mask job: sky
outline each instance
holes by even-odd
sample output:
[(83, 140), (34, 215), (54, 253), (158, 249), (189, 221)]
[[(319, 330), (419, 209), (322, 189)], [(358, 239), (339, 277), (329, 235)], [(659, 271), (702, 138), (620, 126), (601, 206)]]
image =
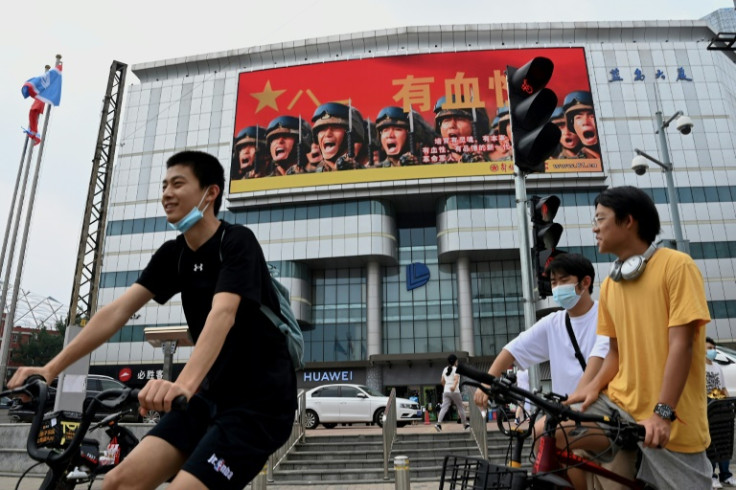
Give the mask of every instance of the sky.
[[(506, 2), (495, 0), (453, 2), (430, 0), (373, 0), (362, 2), (339, 0), (284, 0), (273, 2), (211, 0), (205, 3), (167, 0), (112, 2), (85, 0), (36, 0), (33, 12), (6, 6), (0, 18), (0, 100), (0, 234), (4, 236), (17, 172), (25, 139), (20, 126), (26, 127), (31, 101), (22, 99), (20, 88), (27, 79), (42, 74), (45, 64), (53, 64), (56, 53), (63, 54), (64, 74), (61, 105), (52, 109), (20, 284), (22, 289), (69, 304), (91, 169), (108, 75), (113, 59), (132, 65), (144, 62), (237, 49), (313, 37), (415, 25), (530, 22), (698, 19), (720, 8), (735, 8), (732, 0), (651, 0), (644, 2), (637, 0), (574, 0)], [(18, 240), (10, 283), (14, 282), (20, 244)], [(126, 83), (139, 83), (129, 71)], [(8, 264), (3, 264), (1, 282)]]

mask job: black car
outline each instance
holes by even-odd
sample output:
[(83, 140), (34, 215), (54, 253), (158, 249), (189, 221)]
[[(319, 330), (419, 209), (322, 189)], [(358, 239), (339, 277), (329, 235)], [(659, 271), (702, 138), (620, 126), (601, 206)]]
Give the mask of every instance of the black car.
[[(87, 375), (86, 395), (83, 406), (85, 408), (92, 398), (96, 396), (101, 392), (110, 389), (121, 389), (126, 387), (124, 384), (108, 376), (96, 375)], [(18, 421), (23, 422), (31, 422), (37, 407), (35, 401), (24, 402), (16, 398), (8, 411), (8, 415)], [(125, 406), (123, 410), (128, 412), (122, 419), (134, 422), (140, 422), (144, 420), (138, 413), (139, 403), (133, 402), (129, 406)], [(54, 407), (56, 388), (58, 379), (55, 379), (49, 387), (48, 396), (44, 412), (53, 411)], [(101, 407), (95, 418), (101, 419), (110, 413), (105, 407)]]

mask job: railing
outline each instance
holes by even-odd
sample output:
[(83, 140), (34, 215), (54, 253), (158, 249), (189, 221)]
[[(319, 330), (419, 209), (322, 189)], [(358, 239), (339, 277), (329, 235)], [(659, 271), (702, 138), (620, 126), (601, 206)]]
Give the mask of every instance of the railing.
[(395, 406), (396, 402), (396, 392), (394, 388), (392, 388), (383, 416), (383, 425), (382, 429), (383, 441), (384, 471), (384, 479), (389, 480), (389, 461), (390, 455), (397, 431), (397, 411)]
[(465, 388), (469, 401), (468, 408), (470, 420), (470, 426), (471, 432), (479, 449), (483, 459), (488, 459), (487, 429), (487, 413), (480, 410), (480, 408), (475, 404), (473, 399), (475, 391), (474, 388), (467, 387)]
[(304, 442), (305, 436), (304, 419), (306, 400), (304, 390), (299, 390), (297, 395), (298, 405), (290, 437), (285, 443), (270, 456), (267, 465), (267, 478), (269, 482), (273, 482), (273, 471), (283, 460), (295, 445), (300, 442)]

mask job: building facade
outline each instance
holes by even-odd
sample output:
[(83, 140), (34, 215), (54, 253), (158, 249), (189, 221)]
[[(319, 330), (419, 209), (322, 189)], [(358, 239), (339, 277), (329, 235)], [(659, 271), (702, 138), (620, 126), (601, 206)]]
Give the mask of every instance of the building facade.
[[(126, 87), (124, 116), (113, 176), (99, 298), (104, 306), (134, 282), (158, 246), (176, 234), (168, 230), (159, 200), (166, 159), (178, 150), (195, 149), (215, 154), (226, 166), (231, 162), (241, 103), (252, 91), (242, 81), (268, 72), (359, 60), (379, 61), (414, 55), (471, 56), (507, 50), (573, 49), (582, 52), (597, 122), (602, 165), (598, 171), (530, 174), (526, 182), (528, 195), (558, 194), (562, 202), (556, 221), (566, 227), (559, 247), (588, 256), (596, 266), (595, 294), (613, 258), (597, 253), (591, 229), (594, 198), (604, 187), (635, 184), (651, 194), (661, 215), (665, 243), (674, 237), (665, 177), (656, 167), (640, 177), (630, 169), (636, 147), (661, 159), (654, 114), (660, 110), (666, 119), (680, 109), (694, 121), (693, 133), (683, 136), (671, 126), (666, 132), (684, 235), (705, 278), (707, 298), (713, 319), (707, 333), (723, 343), (736, 340), (736, 122), (736, 67), (733, 53), (705, 49), (715, 30), (704, 20), (478, 25), (415, 27), (320, 38), (134, 65), (132, 71), (141, 83)], [(439, 175), (358, 182), (317, 183), (251, 190), (230, 183), (221, 218), (252, 228), (280, 280), (291, 290), (293, 307), (305, 327), (307, 369), (298, 376), (303, 388), (335, 380), (365, 383), (382, 390), (397, 386), (399, 394), (421, 393), (423, 402), (437, 401), (436, 387), (447, 354), (458, 353), (485, 367), (502, 347), (524, 329), (519, 249), (519, 225), (516, 209), (513, 176), (510, 171), (476, 175)], [(164, 356), (145, 341), (145, 327), (185, 325), (178, 295), (165, 305), (149, 304), (110, 341), (93, 353), (90, 370), (116, 376), (119, 369), (131, 366), (135, 381), (153, 377)], [(185, 363), (191, 348), (178, 348), (174, 362)], [(731, 19), (735, 12), (726, 8), (717, 17)], [(540, 300), (539, 310), (552, 305)], [(564, 81), (565, 72), (554, 73)]]

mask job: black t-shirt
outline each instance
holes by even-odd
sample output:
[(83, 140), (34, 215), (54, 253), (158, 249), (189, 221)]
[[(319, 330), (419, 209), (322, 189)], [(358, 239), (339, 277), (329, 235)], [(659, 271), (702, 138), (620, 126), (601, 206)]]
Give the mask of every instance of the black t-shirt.
[(197, 342), (211, 309), (214, 295), (220, 292), (227, 292), (239, 295), (241, 299), (234, 323), (228, 334), (221, 351), (202, 385), (201, 393), (224, 407), (239, 405), (252, 409), (279, 410), (292, 410), (296, 408), (296, 379), (284, 336), (259, 310), (262, 303), (275, 312), (279, 312), (279, 304), (260, 245), (250, 229), (222, 222), (216, 233), (195, 252), (190, 249), (182, 235), (163, 244), (153, 256), (137, 282), (154, 294), (155, 301), (162, 305), (180, 291), (185, 315), (193, 341)]

